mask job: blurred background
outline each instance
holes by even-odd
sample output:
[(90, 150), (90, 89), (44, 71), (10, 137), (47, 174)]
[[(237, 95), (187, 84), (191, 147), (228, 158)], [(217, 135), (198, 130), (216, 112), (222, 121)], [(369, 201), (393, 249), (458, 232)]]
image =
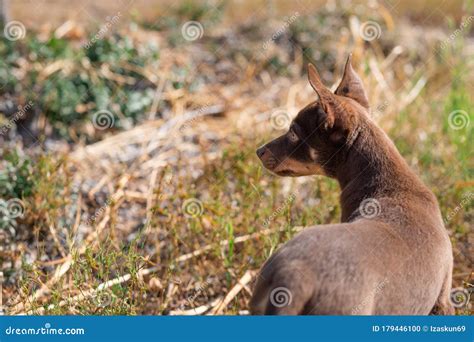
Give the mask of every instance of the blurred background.
[(353, 52), (353, 63), (368, 91), (373, 119), (388, 133), (409, 164), (436, 194), (454, 248), (453, 301), (459, 314), (471, 314), (474, 280), (473, 181), (474, 5), (473, 1), (363, 1), (138, 1), (0, 0), (0, 263), (0, 312), (7, 314), (246, 314), (256, 271), (275, 249), (307, 225), (339, 222), (338, 183), (325, 177), (281, 178), (265, 172), (255, 155), (256, 147), (284, 132), (297, 111), (316, 98), (306, 79), (306, 63), (314, 62), (328, 86), (337, 86), (347, 54)]

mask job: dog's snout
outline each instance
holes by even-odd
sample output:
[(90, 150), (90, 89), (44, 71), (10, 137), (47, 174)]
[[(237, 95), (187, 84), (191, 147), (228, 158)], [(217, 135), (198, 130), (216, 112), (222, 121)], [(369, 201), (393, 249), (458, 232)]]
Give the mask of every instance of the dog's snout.
[(264, 145), (256, 150), (256, 153), (258, 157), (261, 161), (265, 168), (272, 170), (276, 166), (277, 162), (276, 158), (273, 157), (273, 155), (266, 145)]
[(263, 154), (264, 156), (265, 151), (265, 147), (263, 146), (259, 148), (256, 151), (257, 156), (260, 158), (262, 158)]

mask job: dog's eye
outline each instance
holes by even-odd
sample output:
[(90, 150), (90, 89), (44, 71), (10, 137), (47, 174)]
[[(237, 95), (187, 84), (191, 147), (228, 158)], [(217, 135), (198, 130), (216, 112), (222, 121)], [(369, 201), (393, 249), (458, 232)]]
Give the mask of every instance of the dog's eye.
[(299, 138), (297, 134), (295, 133), (293, 129), (290, 129), (288, 133), (288, 138), (291, 143), (295, 143), (298, 142)]

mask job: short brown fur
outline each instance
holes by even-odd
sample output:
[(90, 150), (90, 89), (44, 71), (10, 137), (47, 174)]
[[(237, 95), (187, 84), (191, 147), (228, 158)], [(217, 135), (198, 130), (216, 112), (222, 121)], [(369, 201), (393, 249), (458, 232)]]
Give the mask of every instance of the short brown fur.
[[(454, 310), (449, 300), (453, 264), (451, 243), (443, 223), (436, 198), (409, 167), (389, 138), (370, 118), (366, 93), (360, 79), (354, 71), (349, 57), (344, 70), (344, 77), (334, 94), (323, 85), (315, 67), (309, 64), (309, 81), (320, 98), (299, 112), (288, 132), (257, 150), (257, 154), (266, 168), (280, 176), (295, 176), (322, 174), (338, 179), (341, 189), (340, 202), (342, 210), (341, 223), (308, 227), (274, 253), (261, 269), (250, 305), (252, 314), (327, 314), (408, 315), (453, 314)], [(284, 288), (289, 294), (288, 302), (281, 306), (270, 298), (278, 288)], [(375, 206), (376, 215), (364, 213), (364, 204)]]

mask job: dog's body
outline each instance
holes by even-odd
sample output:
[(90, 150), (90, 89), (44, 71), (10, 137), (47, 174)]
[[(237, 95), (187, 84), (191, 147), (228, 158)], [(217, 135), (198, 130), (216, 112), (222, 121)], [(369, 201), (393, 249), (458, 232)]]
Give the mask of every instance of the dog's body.
[[(310, 66), (310, 82), (320, 99), (303, 109), (295, 119), (289, 132), (259, 149), (257, 153), (266, 167), (277, 174), (294, 176), (322, 173), (338, 180), (341, 188), (342, 223), (309, 227), (280, 248), (262, 267), (251, 303), (252, 314), (378, 314), (423, 315), (432, 313), (449, 314), (454, 312), (449, 300), (452, 269), (452, 247), (443, 223), (435, 196), (410, 169), (388, 137), (368, 116), (368, 102), (360, 80), (353, 70), (348, 59), (343, 79), (335, 94), (330, 93), (322, 84), (314, 67)], [(284, 304), (278, 296), (281, 289), (286, 291)]]

